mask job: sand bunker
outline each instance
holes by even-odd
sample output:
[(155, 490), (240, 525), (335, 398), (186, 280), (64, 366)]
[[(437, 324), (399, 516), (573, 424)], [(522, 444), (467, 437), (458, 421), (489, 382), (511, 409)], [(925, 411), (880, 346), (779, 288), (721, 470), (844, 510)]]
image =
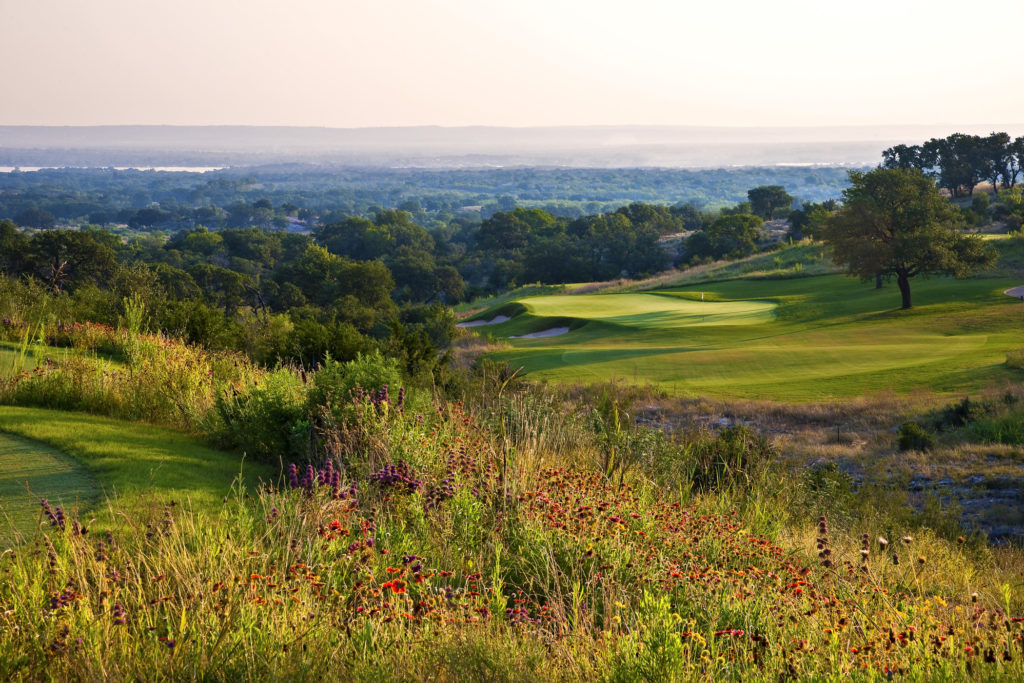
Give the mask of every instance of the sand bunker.
[(523, 335), (516, 335), (508, 337), (511, 339), (531, 339), (558, 336), (567, 333), (571, 329), (568, 327), (557, 327), (532, 333)]
[(509, 316), (499, 315), (491, 320), (475, 320), (467, 322), (457, 323), (455, 327), (462, 328), (470, 328), (507, 322), (510, 318)]
[(1018, 298), (1024, 297), (1024, 285), (1005, 290), (1004, 294)]

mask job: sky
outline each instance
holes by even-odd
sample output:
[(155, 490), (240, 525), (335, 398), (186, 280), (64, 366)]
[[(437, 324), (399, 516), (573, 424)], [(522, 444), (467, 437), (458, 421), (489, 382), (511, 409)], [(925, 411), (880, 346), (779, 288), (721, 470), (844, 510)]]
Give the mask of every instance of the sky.
[(782, 126), (1015, 123), (1024, 120), (1021, 66), (1024, 61), (1024, 1), (973, 6), (959, 0), (297, 0), (0, 0), (0, 40), (6, 59), (0, 74), (0, 125), (230, 124), (353, 127), (424, 125), (457, 126), (644, 125)]

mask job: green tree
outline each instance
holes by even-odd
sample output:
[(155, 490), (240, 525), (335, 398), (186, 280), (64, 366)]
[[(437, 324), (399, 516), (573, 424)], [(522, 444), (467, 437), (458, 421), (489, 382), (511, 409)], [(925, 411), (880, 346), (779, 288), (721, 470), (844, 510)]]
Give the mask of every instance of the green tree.
[(28, 238), (22, 233), (18, 231), (14, 223), (9, 220), (0, 220), (0, 273), (10, 275), (20, 272), (24, 266), (24, 262), (29, 243)]
[(748, 190), (747, 194), (751, 209), (751, 213), (765, 220), (770, 220), (776, 209), (791, 207), (794, 198), (788, 194), (783, 186), (775, 185), (770, 186), (761, 186)]
[(756, 249), (763, 221), (757, 216), (746, 214), (733, 214), (719, 217), (705, 230), (710, 240), (715, 258), (740, 258), (752, 254)]
[(879, 275), (885, 278), (896, 277), (904, 310), (912, 307), (910, 279), (917, 275), (940, 274), (964, 278), (976, 269), (991, 267), (996, 259), (996, 252), (985, 244), (980, 236), (963, 234), (956, 229), (957, 213), (952, 204), (940, 194), (933, 181), (918, 171), (879, 168), (869, 172), (850, 171), (851, 186), (843, 192), (843, 205), (830, 219), (824, 233), (825, 240), (830, 243), (834, 262), (846, 268), (849, 274), (869, 280)]
[(1009, 168), (1012, 156), (1010, 136), (1004, 132), (994, 132), (982, 139), (981, 162), (981, 176), (991, 182), (993, 194), (998, 190), (998, 181), (1002, 178), (1004, 187), (1008, 187)]
[(26, 256), (30, 266), (28, 270), (39, 278), (55, 291), (60, 291), (67, 286), (74, 287), (85, 284), (100, 284), (108, 282), (117, 268), (116, 251), (112, 244), (120, 241), (110, 234), (102, 231), (47, 230), (35, 234), (31, 239)]
[(921, 153), (921, 147), (916, 145), (909, 146), (904, 144), (900, 144), (883, 151), (883, 167), (893, 169), (897, 168), (907, 170), (915, 169), (922, 170), (923, 164)]

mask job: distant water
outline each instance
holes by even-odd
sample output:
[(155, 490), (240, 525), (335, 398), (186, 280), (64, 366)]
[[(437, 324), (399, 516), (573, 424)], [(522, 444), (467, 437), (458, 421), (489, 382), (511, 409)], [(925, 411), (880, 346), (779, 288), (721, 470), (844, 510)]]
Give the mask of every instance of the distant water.
[(90, 167), (68, 167), (46, 166), (0, 166), (0, 173), (10, 173), (16, 170), (23, 172), (32, 172), (42, 170), (52, 170), (64, 168), (73, 168), (77, 169), (94, 168), (111, 168), (114, 170), (135, 170), (142, 171), (175, 172), (206, 173), (205, 172), (221, 170), (226, 166), (207, 167), (175, 166), (138, 166)]

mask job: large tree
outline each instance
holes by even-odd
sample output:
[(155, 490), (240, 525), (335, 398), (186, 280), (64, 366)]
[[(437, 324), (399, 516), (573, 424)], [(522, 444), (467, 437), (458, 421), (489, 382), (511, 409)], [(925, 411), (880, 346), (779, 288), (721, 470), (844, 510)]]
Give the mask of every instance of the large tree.
[(958, 215), (951, 203), (941, 195), (932, 180), (919, 171), (881, 168), (868, 172), (850, 171), (851, 186), (843, 193), (843, 204), (828, 222), (824, 236), (831, 246), (834, 260), (851, 274), (867, 280), (881, 276), (886, 279), (895, 277), (902, 297), (902, 309), (911, 308), (910, 278), (918, 275), (937, 274), (965, 277), (975, 270), (992, 266), (996, 258), (995, 251), (985, 244), (980, 236), (963, 234), (957, 230)]
[(748, 190), (748, 197), (751, 207), (751, 213), (765, 220), (770, 220), (773, 216), (775, 210), (781, 208), (789, 208), (793, 202), (793, 197), (788, 194), (782, 186), (776, 185), (761, 186)]

